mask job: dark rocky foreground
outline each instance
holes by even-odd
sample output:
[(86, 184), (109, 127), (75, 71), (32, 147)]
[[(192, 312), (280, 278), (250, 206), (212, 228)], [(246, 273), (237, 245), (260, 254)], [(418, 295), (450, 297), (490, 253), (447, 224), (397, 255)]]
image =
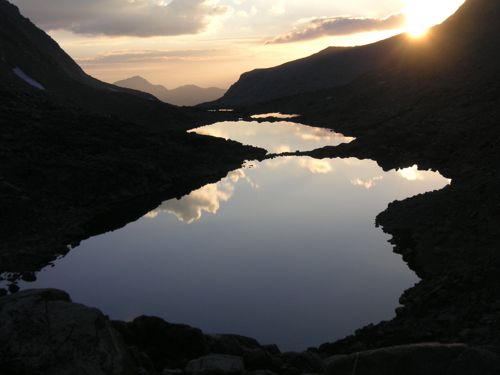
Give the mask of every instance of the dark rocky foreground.
[(350, 355), (335, 355), (322, 358), (315, 350), (298, 353), (282, 353), (273, 345), (263, 346), (253, 339), (234, 335), (206, 335), (199, 330), (185, 325), (170, 324), (158, 318), (142, 316), (128, 323), (108, 320), (99, 310), (74, 303), (65, 292), (56, 290), (27, 290), (0, 299), (0, 370), (3, 375), (100, 374), (154, 374), (171, 375), (194, 374), (241, 374), (270, 375), (274, 373), (293, 374), (325, 373), (331, 375), (371, 374), (398, 375), (468, 375), (472, 374), (491, 375), (500, 373), (500, 357), (488, 348), (473, 347), (462, 344), (445, 344), (429, 343), (391, 347)]
[[(498, 374), (500, 346), (500, 194), (500, 152), (500, 90), (498, 34), (499, 1), (469, 0), (458, 15), (454, 16), (419, 45), (387, 66), (369, 72), (343, 87), (305, 93), (241, 111), (302, 113), (302, 123), (327, 127), (358, 137), (353, 143), (306, 153), (316, 158), (346, 156), (375, 159), (386, 169), (415, 165), (433, 169), (454, 180), (446, 189), (394, 203), (376, 220), (392, 236), (395, 248), (423, 280), (403, 295), (396, 319), (359, 329), (352, 337), (300, 353), (280, 353), (275, 346), (262, 346), (253, 339), (224, 335), (206, 335), (194, 328), (169, 324), (157, 318), (140, 317), (132, 322), (110, 322), (100, 311), (72, 303), (66, 293), (58, 291), (27, 291), (0, 298), (0, 374), (98, 374), (263, 373), (394, 374)], [(144, 101), (130, 98), (97, 96), (95, 89), (75, 90), (72, 82), (45, 75), (46, 83), (60, 89), (47, 97), (29, 94), (31, 88), (17, 92), (0, 88), (0, 229), (0, 273), (11, 271), (11, 278), (33, 279), (33, 272), (68, 251), (67, 245), (134, 220), (164, 199), (181, 195), (202, 184), (218, 180), (246, 159), (262, 158), (265, 151), (176, 131), (166, 131), (161, 119), (171, 119), (177, 130), (195, 126), (195, 114), (151, 104), (151, 111), (144, 111)], [(27, 69), (41, 61), (22, 57), (0, 63), (7, 67), (3, 79), (15, 80), (11, 72), (14, 63)], [(7, 25), (0, 30), (7, 35), (23, 35)], [(71, 106), (79, 100), (89, 105), (84, 111)], [(129, 112), (141, 126), (126, 122)], [(14, 55), (21, 50), (14, 46), (5, 50)], [(155, 126), (147, 127), (150, 118), (157, 119)], [(51, 59), (46, 70), (52, 71)], [(71, 93), (71, 100), (61, 100)]]

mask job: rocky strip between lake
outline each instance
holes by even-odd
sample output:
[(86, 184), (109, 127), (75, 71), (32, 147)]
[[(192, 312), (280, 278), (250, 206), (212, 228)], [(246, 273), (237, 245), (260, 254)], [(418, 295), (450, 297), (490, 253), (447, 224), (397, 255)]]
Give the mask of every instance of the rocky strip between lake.
[(452, 344), (424, 343), (390, 347), (347, 355), (324, 356), (316, 350), (282, 353), (276, 345), (262, 345), (252, 338), (235, 335), (209, 335), (189, 326), (169, 323), (159, 318), (141, 316), (130, 322), (111, 321), (99, 310), (72, 302), (69, 294), (58, 290), (27, 290), (0, 298), (0, 366), (2, 375), (60, 375), (101, 374), (114, 375), (133, 374), (156, 375), (224, 374), (270, 375), (275, 374), (317, 374), (340, 375), (362, 374), (409, 375), (417, 374), (440, 375), (498, 374), (500, 370), (500, 357), (489, 348), (456, 343)]
[(187, 134), (182, 130), (160, 129), (121, 121), (115, 118), (91, 113), (75, 107), (63, 107), (43, 97), (0, 89), (0, 161), (0, 200), (2, 204), (0, 212), (1, 239), (0, 244), (0, 274), (10, 282), (9, 291), (17, 291), (15, 281), (20, 278), (33, 282), (36, 273), (88, 237), (117, 229), (139, 218), (165, 200), (180, 197), (208, 183), (216, 182), (248, 160), (262, 159), (267, 151), (216, 138)]
[[(356, 138), (352, 143), (305, 152), (287, 154), (319, 158), (352, 157), (375, 160), (385, 170), (416, 165), (421, 169), (431, 169), (452, 180), (452, 184), (440, 191), (428, 193), (390, 204), (375, 220), (392, 237), (394, 248), (422, 280), (401, 296), (395, 319), (361, 328), (345, 339), (322, 345), (317, 349), (322, 356), (345, 355), (397, 345), (408, 345), (427, 342), (455, 343), (460, 342), (475, 346), (486, 346), (496, 353), (500, 352), (500, 242), (500, 177), (497, 172), (500, 161), (500, 134), (498, 127), (500, 116), (500, 88), (497, 67), (492, 67), (489, 61), (479, 61), (479, 54), (472, 63), (466, 60), (445, 72), (407, 67), (396, 70), (384, 70), (373, 72), (344, 87), (296, 96), (248, 109), (247, 113), (264, 113), (272, 111), (303, 114), (292, 121), (328, 128)], [(471, 375), (484, 372), (471, 370)]]

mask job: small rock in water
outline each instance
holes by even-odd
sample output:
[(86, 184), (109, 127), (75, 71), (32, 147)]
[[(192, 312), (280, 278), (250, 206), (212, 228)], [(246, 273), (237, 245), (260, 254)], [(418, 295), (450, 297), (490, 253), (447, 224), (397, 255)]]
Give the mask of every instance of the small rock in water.
[(36, 273), (30, 272), (24, 272), (22, 275), (22, 280), (28, 282), (34, 282), (38, 279), (37, 278), (35, 274)]
[(10, 284), (8, 287), (9, 292), (12, 293), (17, 293), (20, 289), (18, 285), (14, 284)]
[(8, 291), (4, 288), (0, 288), (0, 297), (2, 297), (8, 294)]

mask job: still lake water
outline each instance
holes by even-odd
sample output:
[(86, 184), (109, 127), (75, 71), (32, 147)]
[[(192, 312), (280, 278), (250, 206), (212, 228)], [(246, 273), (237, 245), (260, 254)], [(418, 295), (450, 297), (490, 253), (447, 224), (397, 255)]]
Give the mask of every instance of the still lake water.
[[(437, 173), (413, 169), (385, 172), (373, 161), (352, 159), (330, 159), (318, 160), (307, 157), (281, 157), (263, 162), (249, 162), (216, 184), (209, 184), (180, 199), (167, 201), (139, 220), (119, 230), (91, 238), (39, 274), (37, 282), (22, 287), (55, 287), (69, 291), (74, 301), (97, 307), (113, 318), (129, 320), (141, 314), (161, 316), (168, 321), (189, 324), (210, 333), (235, 333), (255, 337), (262, 343), (276, 343), (284, 350), (302, 350), (309, 346), (341, 338), (366, 324), (392, 318), (402, 292), (418, 280), (386, 241), (390, 238), (374, 225), (375, 216), (386, 208), (389, 202), (444, 187), (449, 181)], [(307, 150), (352, 140), (330, 131), (289, 123), (228, 122), (197, 129), (199, 133), (219, 136), (266, 148), (270, 152)]]

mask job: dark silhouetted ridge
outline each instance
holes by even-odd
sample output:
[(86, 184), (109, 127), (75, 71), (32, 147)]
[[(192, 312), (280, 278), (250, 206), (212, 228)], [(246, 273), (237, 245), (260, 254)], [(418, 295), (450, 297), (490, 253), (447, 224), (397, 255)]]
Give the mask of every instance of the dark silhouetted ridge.
[(227, 106), (235, 106), (267, 101), (273, 99), (329, 87), (334, 87), (348, 83), (361, 74), (387, 63), (401, 48), (404, 43), (404, 39), (401, 35), (376, 43), (360, 47), (331, 47), (311, 56), (268, 69), (259, 69), (243, 74), (240, 78), (216, 104)]
[[(437, 26), (422, 40), (414, 40), (403, 34), (370, 45), (346, 48), (329, 48), (309, 57), (287, 63), (277, 67), (266, 69), (260, 69), (245, 73), (241, 77), (228, 91), (222, 99), (209, 104), (223, 106), (241, 106), (254, 104), (313, 91), (337, 87), (348, 84), (364, 74), (385, 67), (399, 69), (417, 64), (422, 59), (431, 64), (458, 63), (459, 54), (467, 53), (472, 55), (484, 53), (485, 48), (498, 49), (498, 32), (499, 2), (494, 0), (468, 0), (457, 12), (441, 25)], [(493, 58), (489, 58), (487, 64), (498, 62)]]

